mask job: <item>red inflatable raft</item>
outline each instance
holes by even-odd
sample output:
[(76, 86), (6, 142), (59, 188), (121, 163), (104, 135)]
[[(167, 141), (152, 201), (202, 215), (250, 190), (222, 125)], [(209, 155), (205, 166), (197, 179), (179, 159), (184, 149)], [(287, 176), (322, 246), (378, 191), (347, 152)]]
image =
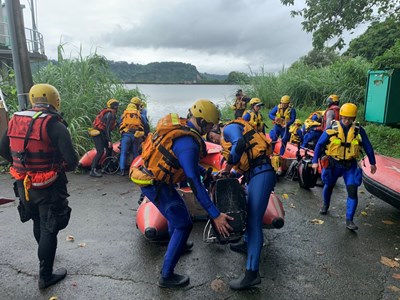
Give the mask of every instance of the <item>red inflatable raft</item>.
[(400, 209), (400, 187), (399, 183), (400, 179), (400, 159), (384, 156), (375, 153), (377, 170), (375, 174), (371, 174), (369, 160), (365, 156), (363, 162), (361, 162), (361, 166), (363, 173), (363, 183), (366, 188), (370, 193), (397, 208)]
[[(164, 217), (158, 210), (154, 204), (145, 197), (143, 201), (140, 205), (137, 211), (136, 222), (136, 226), (145, 237), (150, 240), (157, 240), (165, 238), (168, 234), (168, 226), (167, 221)], [(280, 228), (284, 226), (284, 216), (285, 214), (282, 203), (277, 195), (272, 193), (270, 197), (269, 202), (263, 218), (263, 228)], [(196, 199), (190, 188), (186, 187), (177, 190), (185, 202), (191, 215), (194, 220), (206, 220), (208, 217), (207, 213)], [(199, 162), (206, 168), (212, 167), (214, 171), (218, 171), (223, 165), (224, 162), (220, 153), (221, 146), (212, 143), (206, 142), (208, 155)], [(140, 155), (133, 161), (132, 165), (136, 166), (140, 166), (142, 162)]]
[[(79, 161), (78, 166), (80, 168), (84, 168), (84, 169), (92, 167), (91, 166), (91, 164), (96, 154), (96, 150), (94, 149), (92, 149), (84, 154)], [(121, 142), (117, 142), (113, 144), (113, 152), (115, 153), (119, 153), (120, 151), (120, 147), (119, 149), (120, 143)], [(106, 157), (106, 155), (105, 152), (99, 162), (100, 166)]]

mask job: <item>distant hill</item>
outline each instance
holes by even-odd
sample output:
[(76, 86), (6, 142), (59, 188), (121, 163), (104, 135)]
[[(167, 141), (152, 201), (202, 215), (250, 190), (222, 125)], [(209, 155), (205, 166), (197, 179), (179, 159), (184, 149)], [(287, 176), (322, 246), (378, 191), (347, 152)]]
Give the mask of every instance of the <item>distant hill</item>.
[[(180, 62), (155, 62), (144, 65), (126, 62), (124, 61), (108, 61), (110, 71), (120, 80), (126, 83), (160, 83), (169, 84), (218, 83), (226, 83), (229, 75), (218, 75), (206, 73), (200, 73), (194, 65)], [(45, 66), (49, 63), (58, 64), (54, 59), (49, 61), (32, 63), (32, 71), (33, 73), (37, 72), (40, 68)]]
[(217, 75), (205, 73), (199, 73), (196, 67), (190, 64), (178, 62), (155, 62), (143, 65), (133, 63), (109, 61), (110, 70), (121, 80), (128, 83), (213, 83), (211, 82), (222, 83), (227, 79), (228, 75)]

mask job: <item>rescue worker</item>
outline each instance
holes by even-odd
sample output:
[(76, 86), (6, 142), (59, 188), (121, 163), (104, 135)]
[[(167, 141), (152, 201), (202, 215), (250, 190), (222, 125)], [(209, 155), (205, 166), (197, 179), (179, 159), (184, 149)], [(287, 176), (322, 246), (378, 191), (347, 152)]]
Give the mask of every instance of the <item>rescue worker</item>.
[(290, 138), (289, 142), (292, 143), (297, 144), (301, 144), (303, 139), (302, 124), (301, 120), (300, 119), (296, 119), (294, 123), (289, 127)]
[(337, 95), (333, 94), (327, 98), (326, 103), (328, 107), (325, 111), (325, 112), (322, 119), (321, 129), (322, 131), (327, 129), (334, 120), (339, 121), (339, 113), (340, 109), (339, 104), (339, 98)]
[(140, 111), (141, 101), (137, 96), (135, 100), (134, 98), (135, 103), (131, 101), (128, 105), (126, 109), (123, 113), (120, 120), (119, 130), (121, 134), (120, 151), (120, 159), (119, 163), (120, 167), (120, 175), (122, 176), (126, 175), (127, 157), (129, 153), (133, 153), (133, 160), (139, 155), (139, 148), (145, 134), (144, 128), (148, 128), (147, 119), (142, 117)]
[(243, 114), (243, 119), (248, 122), (255, 129), (260, 132), (263, 132), (265, 135), (265, 130), (264, 126), (263, 117), (260, 111), (264, 104), (259, 98), (252, 98), (249, 103), (250, 105), (250, 110), (249, 110)]
[(21, 221), (26, 222), (31, 219), (33, 220), (33, 233), (38, 245), (39, 273), (38, 288), (44, 289), (64, 279), (67, 273), (66, 268), (60, 268), (53, 272), (53, 265), (56, 252), (58, 232), (68, 225), (71, 209), (68, 205), (67, 178), (65, 172), (74, 170), (78, 163), (78, 157), (73, 147), (70, 134), (63, 119), (59, 114), (61, 99), (58, 91), (54, 86), (47, 84), (36, 84), (29, 90), (29, 98), (32, 105), (32, 109), (15, 113), (9, 124), (8, 130), (2, 137), (0, 141), (0, 155), (12, 163), (10, 173), (16, 181), (13, 187), (18, 191), (20, 202), (18, 209)]
[(90, 176), (95, 177), (102, 177), (102, 174), (97, 171), (97, 169), (99, 162), (103, 155), (106, 150), (106, 156), (111, 156), (113, 147), (112, 142), (111, 135), (111, 131), (114, 130), (117, 124), (116, 114), (118, 109), (119, 103), (116, 99), (111, 99), (107, 101), (107, 108), (100, 111), (93, 122), (93, 127), (98, 133), (92, 136), (94, 141), (96, 152), (96, 154), (92, 161), (91, 168)]
[(272, 152), (271, 146), (264, 134), (256, 130), (245, 121), (241, 119), (237, 119), (232, 121), (225, 125), (221, 142), (223, 149), (222, 153), (227, 161), (227, 166), (218, 173), (221, 174), (229, 174), (232, 168), (235, 173), (244, 175), (247, 185), (247, 218), (246, 233), (244, 242), (229, 246), (233, 251), (247, 253), (246, 271), (239, 278), (232, 280), (229, 284), (232, 289), (240, 290), (249, 288), (260, 283), (259, 265), (260, 255), (263, 243), (262, 220), (269, 201), (270, 194), (274, 188), (276, 179), (274, 170), (271, 164), (269, 156)]
[[(200, 158), (206, 154), (206, 148), (202, 136), (210, 131), (214, 124), (218, 124), (220, 114), (214, 103), (209, 100), (202, 99), (195, 102), (189, 111), (189, 119), (181, 119), (175, 114), (170, 114), (159, 120), (155, 133), (149, 135), (143, 144), (142, 157), (144, 161), (144, 167), (137, 169), (132, 167), (130, 173), (131, 180), (140, 185), (143, 194), (153, 202), (168, 221), (170, 238), (158, 284), (162, 287), (181, 287), (189, 284), (189, 276), (177, 274), (173, 271), (184, 250), (192, 247), (193, 243), (187, 241), (192, 229), (192, 221), (187, 208), (182, 198), (176, 190), (174, 185), (187, 179), (195, 196), (214, 222), (218, 231), (224, 236), (228, 236), (231, 228), (227, 221), (234, 219), (216, 209), (201, 181), (200, 175), (205, 176), (207, 171), (199, 165)], [(140, 176), (146, 174), (149, 179), (147, 183)]]
[(281, 137), (281, 146), (279, 154), (281, 156), (283, 155), (286, 149), (286, 145), (289, 139), (290, 139), (289, 128), (294, 122), (296, 118), (296, 111), (292, 106), (290, 102), (290, 96), (285, 95), (281, 97), (280, 104), (276, 105), (269, 113), (269, 118), (273, 121), (274, 125), (269, 134), (272, 141), (272, 148), (273, 152), (276, 143), (279, 137)]
[(243, 95), (243, 91), (240, 88), (236, 93), (236, 97), (232, 106), (232, 108), (234, 111), (234, 117), (235, 119), (240, 118), (244, 115), (243, 114), (245, 111), (247, 103), (250, 101), (250, 98), (246, 97)]
[(210, 132), (208, 132), (205, 136), (205, 140), (212, 143), (219, 144), (220, 144), (222, 131), (223, 125), (222, 123), (218, 123), (220, 124), (215, 124), (212, 128)]
[(350, 230), (357, 230), (358, 226), (354, 224), (353, 220), (358, 202), (357, 188), (362, 184), (362, 169), (358, 166), (357, 159), (361, 153), (361, 146), (366, 151), (371, 167), (371, 174), (376, 173), (376, 162), (373, 149), (365, 131), (355, 120), (357, 113), (357, 106), (352, 103), (346, 103), (340, 107), (340, 121), (334, 121), (323, 133), (317, 143), (314, 153), (312, 166), (315, 172), (317, 172), (318, 166), (318, 159), (322, 151), (325, 150), (325, 156), (321, 158), (322, 172), (322, 180), (324, 184), (323, 193), (323, 202), (320, 214), (324, 215), (328, 212), (334, 187), (339, 177), (343, 176), (347, 191), (346, 227)]
[(322, 111), (315, 111), (305, 120), (304, 125), (304, 136), (303, 141), (301, 146), (305, 148), (307, 148), (314, 149), (317, 142), (323, 131), (322, 130), (323, 118), (324, 112)]
[(139, 108), (142, 121), (143, 121), (145, 136), (146, 137), (150, 131), (150, 123), (148, 118), (147, 113), (146, 103), (142, 101), (139, 97), (136, 96), (131, 98), (130, 103), (137, 105), (139, 105)]

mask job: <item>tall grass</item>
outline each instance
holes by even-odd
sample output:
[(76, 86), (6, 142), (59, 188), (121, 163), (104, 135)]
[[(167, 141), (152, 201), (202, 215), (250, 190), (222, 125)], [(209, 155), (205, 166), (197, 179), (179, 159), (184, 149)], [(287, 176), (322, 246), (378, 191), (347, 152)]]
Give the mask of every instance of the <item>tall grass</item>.
[(278, 103), (281, 96), (286, 94), (291, 96), (292, 103), (297, 107), (316, 107), (324, 108), (324, 102), (328, 95), (333, 94), (338, 94), (341, 98), (341, 102), (353, 102), (357, 104), (362, 104), (365, 94), (365, 87), (367, 79), (367, 72), (371, 64), (361, 58), (350, 59), (346, 58), (342, 58), (331, 65), (321, 68), (311, 67), (301, 62), (297, 62), (287, 69), (283, 69), (277, 73), (265, 73), (263, 69), (258, 73), (254, 72), (250, 86), (246, 91), (251, 97), (260, 97), (269, 109)]
[(58, 62), (55, 64), (51, 63), (36, 72), (34, 78), (34, 83), (48, 83), (54, 85), (59, 91), (62, 99), (61, 110), (65, 119), (69, 124), (69, 128), (74, 143), (79, 153), (82, 154), (94, 146), (92, 140), (88, 135), (87, 131), (96, 115), (101, 109), (105, 107), (108, 100), (114, 98), (120, 101), (121, 110), (125, 108), (131, 97), (136, 96), (143, 97), (139, 90), (127, 90), (121, 82), (115, 78), (109, 69), (106, 58), (95, 53), (86, 57), (80, 56), (74, 59), (64, 59), (62, 46), (59, 46), (58, 53)]

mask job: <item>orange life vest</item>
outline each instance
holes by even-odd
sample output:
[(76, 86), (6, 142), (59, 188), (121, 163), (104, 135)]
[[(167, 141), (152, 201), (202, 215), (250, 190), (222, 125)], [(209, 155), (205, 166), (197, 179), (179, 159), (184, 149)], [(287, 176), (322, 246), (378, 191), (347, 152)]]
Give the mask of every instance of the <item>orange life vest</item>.
[(62, 160), (61, 156), (53, 145), (47, 132), (47, 127), (50, 121), (58, 117), (42, 111), (34, 110), (26, 110), (28, 111), (17, 112), (10, 121), (7, 134), (10, 141), (10, 147), (13, 160), (13, 164), (10, 169), (10, 173), (16, 180), (24, 180), (24, 185), (26, 189), (33, 188), (44, 188), (49, 186), (58, 178), (58, 173), (62, 168)]
[[(245, 140), (246, 145), (245, 150), (240, 160), (234, 167), (235, 170), (242, 174), (249, 170), (258, 160), (264, 158), (269, 159), (269, 157), (272, 153), (272, 149), (270, 141), (268, 141), (265, 135), (261, 132), (256, 131), (252, 126), (242, 119), (237, 119), (227, 123), (225, 126), (227, 126), (230, 124), (239, 124), (243, 125), (243, 137)], [(231, 142), (227, 142), (222, 136), (221, 143), (222, 149), (221, 153), (227, 161), (228, 160), (232, 146)]]
[(125, 110), (123, 113), (122, 117), (122, 121), (119, 127), (119, 132), (122, 133), (131, 132), (140, 131), (144, 131), (142, 122), (140, 114), (140, 111), (136, 109), (132, 109), (134, 110)]
[[(154, 134), (150, 133), (142, 145), (142, 156), (145, 168), (154, 176), (154, 180), (168, 183), (169, 184), (175, 184), (184, 180), (186, 176), (178, 161), (178, 160), (172, 150), (172, 146), (175, 139), (184, 136), (191, 136), (196, 140), (199, 145), (200, 151), (200, 155), (199, 160), (206, 155), (206, 147), (202, 138), (198, 132), (187, 126), (187, 120), (181, 118), (176, 114), (168, 114), (168, 115), (159, 120)], [(136, 181), (131, 178), (134, 182)]]
[(110, 112), (112, 115), (112, 120), (110, 129), (113, 130), (116, 126), (116, 115), (114, 110), (110, 109), (107, 108), (100, 111), (100, 113), (98, 114), (93, 122), (93, 128), (97, 129), (98, 130), (103, 131), (105, 130), (107, 125), (105, 122), (104, 117), (106, 113)]

